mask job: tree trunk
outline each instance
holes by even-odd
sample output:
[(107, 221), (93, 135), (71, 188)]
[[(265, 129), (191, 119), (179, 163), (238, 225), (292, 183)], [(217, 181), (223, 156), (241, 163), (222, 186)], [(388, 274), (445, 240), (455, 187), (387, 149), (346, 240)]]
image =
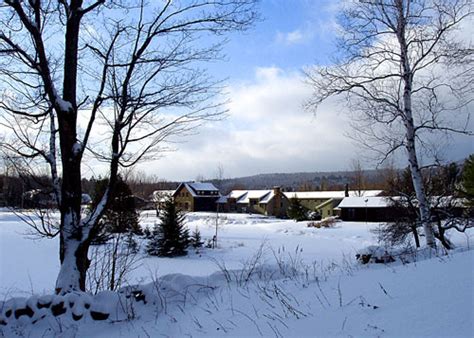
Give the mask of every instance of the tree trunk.
[(408, 154), (411, 173), (413, 183), (417, 199), (420, 212), (421, 223), (423, 227), (423, 231), (425, 235), (426, 243), (429, 247), (435, 248), (436, 244), (434, 234), (430, 220), (430, 210), (424, 189), (421, 172), (418, 163), (416, 152), (413, 128), (413, 124), (407, 124), (407, 143), (406, 147)]
[(436, 216), (437, 230), (437, 235), (435, 232), (435, 237), (439, 240), (445, 249), (449, 250), (453, 249), (453, 245), (451, 242), (445, 235), (446, 230), (442, 227), (441, 220), (441, 219), (437, 213)]
[(76, 290), (85, 291), (85, 283), (87, 270), (90, 264), (88, 257), (90, 224), (83, 224), (81, 220), (81, 201), (82, 197), (81, 164), (82, 153), (77, 140), (77, 100), (76, 96), (78, 47), (80, 24), (81, 17), (79, 11), (82, 1), (72, 1), (66, 28), (65, 42), (64, 73), (62, 100), (58, 96), (55, 101), (58, 122), (62, 169), (61, 198), (60, 211), (61, 215), (60, 232), (60, 258), (61, 266), (56, 283), (56, 293), (65, 293)]
[(72, 214), (66, 214), (64, 218), (63, 230), (61, 232), (60, 258), (61, 262), (60, 270), (56, 282), (56, 293), (61, 293), (62, 294), (77, 290), (85, 291), (86, 274), (90, 264), (90, 261), (88, 257), (88, 251), (90, 244), (83, 232), (84, 228), (77, 225), (75, 221), (76, 217), (72, 216)]
[(420, 242), (418, 233), (416, 225), (414, 225), (411, 227), (412, 233), (414, 237), (416, 248), (420, 248)]
[(396, 3), (398, 10), (397, 36), (400, 47), (400, 61), (402, 70), (403, 92), (403, 120), (406, 131), (406, 144), (405, 146), (407, 151), (413, 184), (418, 202), (422, 226), (425, 235), (426, 243), (429, 247), (435, 248), (436, 244), (433, 230), (430, 221), (430, 210), (424, 189), (423, 182), (416, 151), (416, 135), (412, 107), (413, 74), (409, 60), (409, 48), (406, 40), (405, 31), (407, 23), (406, 21), (404, 4), (402, 0), (398, 0)]

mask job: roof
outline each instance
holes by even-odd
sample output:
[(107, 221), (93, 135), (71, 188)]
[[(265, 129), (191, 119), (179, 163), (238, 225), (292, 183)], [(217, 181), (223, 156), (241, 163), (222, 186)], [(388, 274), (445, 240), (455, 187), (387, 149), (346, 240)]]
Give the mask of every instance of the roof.
[(260, 203), (265, 203), (263, 204), (267, 203), (272, 200), (275, 195), (274, 191), (272, 189), (269, 194), (265, 195), (260, 201)]
[(241, 203), (249, 203), (247, 202), (251, 199), (257, 199), (259, 200), (264, 198), (268, 195), (270, 194), (271, 190), (248, 190), (243, 200), (238, 202)]
[(181, 188), (183, 186), (186, 188), (193, 197), (218, 197), (219, 195), (219, 191), (212, 183), (194, 182), (190, 182), (188, 183), (181, 183), (178, 187), (174, 192), (173, 195), (177, 193)]
[(227, 196), (228, 198), (232, 198), (239, 199), (249, 191), (246, 190), (232, 190)]
[(228, 196), (223, 196), (221, 195), (216, 201), (217, 204), (226, 204), (228, 201)]
[[(344, 198), (338, 206), (338, 208), (383, 208), (391, 206), (395, 200), (399, 200), (402, 205), (407, 205), (406, 201), (403, 197), (399, 196), (394, 196), (388, 197), (348, 197)], [(431, 207), (440, 208), (459, 207), (463, 207), (465, 200), (460, 198), (454, 198), (450, 196), (445, 196), (441, 197), (437, 196), (432, 196), (429, 200)], [(418, 204), (416, 198), (413, 203), (416, 207)]]
[(315, 209), (320, 209), (326, 206), (327, 205), (332, 204), (333, 206), (334, 202), (334, 199), (330, 198), (332, 199), (328, 199), (323, 202), (315, 207)]
[[(298, 199), (329, 199), (333, 198), (342, 199), (345, 197), (345, 191), (310, 191), (306, 192), (283, 192), (287, 198), (292, 198), (296, 197)], [(355, 197), (360, 195), (366, 197), (370, 197), (379, 195), (383, 190), (370, 190), (360, 191), (351, 190), (349, 192), (349, 196), (353, 196)]]
[(338, 206), (338, 208), (385, 208), (389, 206), (391, 202), (389, 197), (345, 197)]
[(152, 198), (154, 202), (165, 202), (165, 200), (174, 194), (175, 190), (157, 190), (153, 192), (152, 196), (153, 196)]
[(248, 190), (246, 193), (237, 200), (237, 203), (247, 204), (250, 203), (250, 199), (256, 199), (260, 201), (262, 199), (269, 195), (271, 191), (269, 190)]
[(193, 182), (191, 183), (185, 183), (193, 189), (197, 191), (218, 191), (218, 189), (211, 183)]
[(260, 203), (268, 203), (275, 195), (274, 190), (233, 190), (225, 197), (236, 199), (236, 203), (241, 204), (246, 204), (250, 203), (250, 199), (256, 199)]

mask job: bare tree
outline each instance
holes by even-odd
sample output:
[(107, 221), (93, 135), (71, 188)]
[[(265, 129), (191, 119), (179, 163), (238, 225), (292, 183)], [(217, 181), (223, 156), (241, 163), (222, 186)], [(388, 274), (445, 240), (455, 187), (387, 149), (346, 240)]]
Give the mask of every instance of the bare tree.
[(359, 159), (353, 159), (351, 162), (352, 179), (351, 180), (351, 189), (355, 191), (357, 196), (363, 196), (364, 194), (364, 190), (367, 190), (367, 181), (365, 172)]
[(219, 182), (223, 180), (224, 178), (224, 172), (225, 174), (224, 165), (220, 162), (219, 162), (216, 169), (215, 176), (215, 180)]
[(222, 183), (224, 179), (224, 172), (225, 174), (224, 165), (220, 162), (219, 162), (216, 168), (216, 170), (214, 176), (213, 182), (217, 187), (220, 190), (222, 190)]
[[(56, 292), (61, 293), (85, 289), (86, 272), (90, 264), (88, 253), (91, 240), (99, 230), (99, 221), (105, 210), (120, 168), (130, 167), (140, 161), (152, 158), (162, 149), (165, 140), (188, 132), (205, 120), (219, 117), (225, 108), (213, 101), (221, 86), (200, 68), (201, 63), (219, 58), (225, 32), (244, 29), (255, 20), (255, 0), (226, 0), (220, 1), (198, 0), (183, 1), (171, 0), (160, 1), (84, 0), (32, 1), (4, 0), (0, 6), (0, 78), (2, 126), (8, 128), (8, 141), (2, 143), (3, 148), (32, 161), (42, 161), (48, 163), (55, 198), (61, 215), (59, 227), (61, 268), (56, 282)], [(108, 169), (109, 185), (97, 207), (85, 216), (81, 214), (81, 190), (82, 168), (88, 160), (104, 161)]]
[(357, 141), (379, 155), (378, 160), (383, 161), (399, 149), (405, 149), (418, 202), (427, 245), (436, 247), (435, 239), (430, 221), (430, 212), (421, 175), (421, 150), (430, 143), (438, 141), (442, 133), (458, 133), (473, 134), (467, 127), (469, 113), (467, 109), (472, 100), (473, 84), (473, 47), (463, 42), (463, 25), (472, 24), (473, 0), (361, 0), (346, 2), (341, 14), (339, 44), (341, 55), (334, 66), (316, 67), (307, 70), (307, 78), (314, 90), (307, 107), (315, 108), (328, 98), (341, 95), (347, 101), (354, 116), (354, 126), (357, 133)]

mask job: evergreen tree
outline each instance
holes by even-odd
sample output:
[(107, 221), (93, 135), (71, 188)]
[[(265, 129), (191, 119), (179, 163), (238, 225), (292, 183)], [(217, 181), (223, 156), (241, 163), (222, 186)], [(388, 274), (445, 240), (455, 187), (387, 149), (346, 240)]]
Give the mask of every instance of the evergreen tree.
[(474, 207), (474, 154), (471, 154), (464, 164), (462, 173), (461, 186), (461, 191), (464, 196), (468, 201), (468, 207)]
[[(108, 237), (107, 235), (111, 233), (122, 233), (131, 232), (138, 235), (142, 235), (142, 231), (139, 225), (138, 213), (136, 210), (136, 206), (134, 197), (127, 183), (119, 177), (110, 200), (107, 210), (101, 220), (103, 225), (101, 234), (97, 237)], [(95, 208), (103, 195), (108, 184), (108, 179), (103, 179), (96, 182), (92, 204), (92, 208)]]
[(307, 219), (307, 214), (308, 210), (302, 205), (298, 198), (294, 197), (290, 199), (290, 204), (288, 208), (287, 213), (288, 217), (295, 220), (296, 221), (302, 221)]
[(193, 248), (197, 249), (202, 247), (204, 243), (202, 240), (200, 232), (197, 227), (196, 228), (193, 232), (190, 239), (190, 242)]
[(132, 232), (128, 232), (127, 236), (125, 239), (125, 244), (131, 254), (137, 254), (139, 251), (139, 245), (135, 239), (134, 240), (133, 234)]
[(185, 227), (184, 220), (185, 215), (177, 208), (172, 198), (168, 198), (160, 215), (160, 223), (155, 224), (151, 238), (148, 243), (147, 247), (147, 251), (149, 255), (170, 257), (186, 255), (187, 253), (187, 248), (190, 243), (188, 229)]

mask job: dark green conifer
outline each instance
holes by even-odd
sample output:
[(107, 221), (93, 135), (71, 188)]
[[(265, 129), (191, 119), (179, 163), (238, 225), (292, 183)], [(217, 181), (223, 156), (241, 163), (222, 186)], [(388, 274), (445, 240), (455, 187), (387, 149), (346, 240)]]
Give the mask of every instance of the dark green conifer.
[(190, 239), (190, 242), (193, 248), (197, 249), (202, 247), (204, 243), (202, 240), (200, 232), (198, 228), (196, 228), (193, 232)]
[(287, 214), (289, 218), (293, 219), (296, 221), (302, 221), (307, 219), (307, 215), (308, 211), (301, 203), (299, 199), (295, 197), (291, 197), (293, 198), (290, 198), (290, 204), (288, 208)]
[(159, 218), (161, 222), (155, 224), (152, 234), (147, 246), (147, 251), (149, 255), (170, 257), (186, 255), (187, 253), (187, 248), (190, 243), (189, 236), (189, 232), (184, 223), (185, 215), (177, 208), (171, 197), (165, 203)]

